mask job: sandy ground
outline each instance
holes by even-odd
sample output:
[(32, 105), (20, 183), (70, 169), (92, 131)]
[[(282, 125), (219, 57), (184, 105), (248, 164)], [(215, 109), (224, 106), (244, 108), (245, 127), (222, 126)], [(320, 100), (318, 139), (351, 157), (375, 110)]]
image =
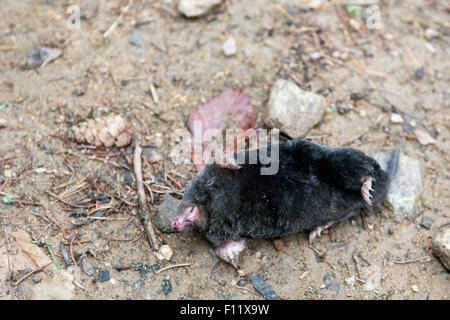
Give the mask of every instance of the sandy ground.
[[(82, 272), (73, 299), (263, 299), (243, 274), (259, 273), (284, 299), (449, 299), (450, 277), (448, 272), (431, 252), (431, 237), (449, 219), (449, 73), (449, 10), (444, 1), (379, 1), (381, 29), (368, 29), (363, 18), (357, 18), (361, 27), (357, 31), (348, 21), (344, 6), (326, 5), (316, 10), (304, 11), (300, 1), (241, 0), (229, 2), (204, 18), (189, 20), (178, 14), (175, 1), (136, 1), (106, 41), (101, 36), (118, 18), (127, 1), (100, 1), (97, 14), (81, 21), (80, 29), (67, 28), (67, 7), (76, 3), (89, 14), (89, 1), (21, 1), (5, 0), (0, 7), (0, 30), (13, 30), (0, 38), (0, 105), (9, 105), (0, 109), (0, 118), (6, 120), (6, 126), (0, 129), (0, 186), (4, 184), (2, 195), (13, 195), (20, 200), (9, 204), (0, 203), (1, 241), (4, 246), (5, 230), (24, 230), (35, 240), (57, 246), (61, 240), (67, 245), (73, 236), (80, 236), (74, 245), (75, 254), (91, 249), (87, 256), (96, 270), (109, 270), (112, 278), (104, 283)], [(171, 135), (176, 128), (185, 128), (189, 114), (199, 103), (230, 87), (243, 88), (257, 111), (259, 123), (263, 124), (271, 86), (278, 78), (291, 76), (305, 89), (325, 95), (330, 108), (320, 123), (306, 135), (312, 141), (336, 146), (345, 145), (367, 151), (399, 146), (424, 162), (424, 192), (417, 211), (422, 213), (415, 221), (395, 222), (389, 209), (381, 207), (363, 220), (341, 222), (327, 231), (315, 244), (316, 249), (327, 254), (321, 258), (308, 245), (306, 233), (283, 238), (284, 248), (278, 251), (272, 242), (251, 239), (241, 258), (241, 275), (224, 263), (218, 264), (212, 278), (211, 273), (218, 260), (211, 252), (211, 247), (196, 233), (164, 234), (174, 252), (171, 261), (158, 261), (150, 248), (136, 213), (137, 198), (133, 173), (123, 167), (132, 167), (133, 147), (100, 151), (73, 148), (62, 138), (71, 126), (93, 115), (118, 112), (130, 120), (135, 135), (144, 145), (162, 139), (163, 143), (155, 150), (166, 159), (144, 167), (144, 176), (162, 178), (168, 173), (184, 187), (196, 173), (193, 165), (175, 166), (167, 156), (173, 146)], [(47, 191), (58, 194), (86, 178), (90, 179), (86, 188), (65, 200), (76, 203), (100, 193), (113, 201), (107, 218), (76, 227), (67, 206), (49, 195)], [(434, 126), (437, 133), (435, 144), (423, 146), (399, 125), (390, 123), (391, 112), (381, 109), (387, 102), (414, 116), (425, 126)], [(12, 289), (11, 281), (19, 279), (32, 270), (24, 270), (0, 281), (0, 299), (30, 299), (36, 281), (29, 277)], [(25, 68), (28, 53), (36, 46), (57, 47), (63, 54), (46, 66), (33, 69)], [(140, 263), (163, 267), (186, 262), (191, 266), (171, 269), (157, 274), (144, 274), (134, 270), (118, 271), (113, 268), (117, 263)], [(353, 93), (367, 93), (370, 101), (359, 100), (354, 110), (342, 115), (334, 110), (332, 105)], [(236, 38), (237, 55), (224, 57), (221, 44), (230, 37)], [(435, 219), (429, 231), (419, 225), (423, 215)], [(129, 42), (130, 32), (140, 32), (141, 48)], [(150, 211), (156, 212), (165, 194), (156, 194)], [(441, 35), (429, 39), (425, 33), (428, 28), (439, 30)], [(162, 287), (168, 277), (173, 288), (166, 296)], [(149, 91), (152, 82), (159, 100), (156, 104)], [(52, 273), (44, 270), (36, 275), (45, 281)], [(320, 60), (311, 59), (311, 52), (322, 52)], [(55, 259), (65, 268), (60, 252), (55, 252)], [(311, 32), (309, 26), (320, 26), (323, 30)]]

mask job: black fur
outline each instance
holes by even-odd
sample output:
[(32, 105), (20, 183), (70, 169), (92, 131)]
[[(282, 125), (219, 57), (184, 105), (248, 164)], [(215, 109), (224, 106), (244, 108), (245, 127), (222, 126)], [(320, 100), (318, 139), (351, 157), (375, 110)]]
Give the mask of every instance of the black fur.
[(388, 165), (388, 172), (383, 171), (377, 162), (360, 151), (349, 148), (337, 148), (324, 146), (301, 140), (293, 140), (287, 143), (279, 145), (279, 169), (276, 175), (260, 175), (261, 164), (244, 164), (238, 170), (225, 169), (215, 164), (208, 164), (203, 171), (196, 176), (186, 189), (180, 208), (192, 205), (198, 206), (203, 217), (193, 225), (216, 247), (224, 241), (235, 240), (244, 237), (274, 239), (288, 234), (311, 230), (319, 226), (349, 218), (357, 214), (364, 208), (372, 209), (361, 197), (362, 177), (370, 176), (375, 179), (372, 185), (372, 202), (374, 206), (383, 200), (389, 188), (390, 178), (395, 175), (398, 159), (398, 152), (394, 152)]

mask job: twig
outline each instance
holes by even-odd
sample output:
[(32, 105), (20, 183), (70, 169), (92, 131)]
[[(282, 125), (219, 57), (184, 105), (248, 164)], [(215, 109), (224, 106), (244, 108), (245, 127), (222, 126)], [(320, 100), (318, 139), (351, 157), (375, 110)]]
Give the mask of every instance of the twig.
[(142, 175), (142, 161), (141, 159), (142, 149), (137, 141), (135, 141), (134, 161), (134, 172), (136, 177), (136, 181), (139, 203), (140, 209), (141, 221), (143, 224), (150, 246), (157, 250), (160, 248), (157, 242), (156, 236), (154, 232), (151, 220), (148, 214), (149, 210), (146, 199)]
[(107, 30), (108, 31), (104, 32), (103, 36), (105, 39), (109, 37), (109, 36), (117, 27), (122, 21), (124, 16), (129, 10), (133, 2), (134, 1), (130, 0), (128, 4), (124, 7), (122, 9), (122, 13)]
[(76, 238), (77, 237), (73, 237), (70, 242), (70, 246), (69, 248), (72, 260), (73, 260), (75, 266), (79, 266), (78, 265), (74, 257), (73, 244), (73, 243)]
[(37, 272), (42, 270), (46, 267), (52, 263), (53, 262), (49, 262), (49, 263), (30, 272), (23, 277), (17, 281), (13, 283), (12, 284), (13, 287), (15, 287), (20, 284), (20, 283), (31, 275)]
[(387, 77), (387, 75), (383, 73), (375, 71), (369, 70), (360, 65), (356, 60), (352, 58), (352, 61), (355, 66), (361, 71), (364, 73), (368, 73), (367, 74), (379, 77), (386, 79)]
[(79, 205), (71, 203), (63, 199), (57, 195), (52, 193), (48, 191), (45, 191), (46, 193), (55, 198), (63, 203), (72, 207), (79, 208), (84, 208), (82, 209), (90, 208), (94, 206), (95, 206), (95, 204), (87, 205)]
[(4, 182), (0, 188), (0, 192), (2, 192), (6, 186), (9, 180), (9, 178), (6, 178)]
[(257, 296), (261, 296), (262, 295), (254, 290), (244, 287), (236, 285), (233, 286), (236, 287), (238, 289), (246, 291), (253, 294)]
[(59, 227), (63, 233), (65, 238), (67, 237), (67, 234), (65, 230), (60, 224), (60, 223), (48, 215), (46, 213), (45, 215), (48, 219)]
[(361, 273), (359, 261), (358, 256), (357, 258), (356, 254), (353, 254), (352, 258), (353, 258), (356, 268), (357, 273), (359, 278), (361, 278)]
[(158, 104), (159, 100), (159, 99), (157, 95), (156, 90), (153, 83), (151, 81), (150, 86), (150, 90), (153, 100), (155, 104)]
[(159, 270), (154, 273), (157, 274), (158, 274), (169, 269), (181, 267), (186, 267), (192, 265), (189, 263), (182, 263), (184, 264), (180, 264), (168, 266)]
[(396, 264), (407, 264), (412, 263), (425, 261), (428, 257), (424, 256), (426, 257), (423, 257), (411, 260), (399, 261), (394, 261), (396, 260), (392, 261)]

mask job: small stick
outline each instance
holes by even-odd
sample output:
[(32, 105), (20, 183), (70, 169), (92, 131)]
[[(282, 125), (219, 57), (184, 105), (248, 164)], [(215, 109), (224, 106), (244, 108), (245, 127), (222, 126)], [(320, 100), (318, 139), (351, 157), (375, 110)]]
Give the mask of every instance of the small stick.
[(180, 264), (168, 266), (159, 270), (154, 273), (157, 274), (158, 274), (169, 269), (175, 268), (182, 267), (190, 266), (192, 264), (188, 263), (182, 263), (184, 264)]
[(128, 220), (128, 218), (112, 217), (103, 217), (99, 216), (99, 217), (94, 216), (92, 217), (88, 217), (88, 219), (99, 220), (117, 220), (124, 221)]
[(352, 257), (355, 263), (357, 273), (359, 278), (361, 278), (361, 274), (359, 261), (357, 256), (354, 254)]
[(236, 287), (238, 289), (246, 291), (253, 294), (257, 296), (261, 296), (261, 294), (251, 289), (244, 287), (236, 285), (233, 286)]
[(151, 220), (147, 213), (149, 210), (146, 200), (146, 196), (143, 182), (142, 173), (142, 163), (141, 159), (142, 149), (136, 140), (135, 146), (134, 157), (134, 170), (136, 178), (136, 182), (138, 195), (140, 210), (144, 213), (141, 216), (141, 221), (143, 224), (148, 240), (150, 244), (155, 250), (159, 249), (155, 233), (154, 232)]
[(3, 184), (0, 188), (0, 192), (2, 192), (6, 186), (9, 180), (9, 178), (6, 178)]
[(122, 21), (125, 14), (127, 13), (133, 2), (134, 1), (130, 0), (127, 6), (123, 7), (122, 10), (123, 12), (114, 22), (103, 35), (104, 38), (108, 38), (109, 36), (117, 27)]
[(76, 238), (77, 237), (72, 237), (71, 241), (70, 242), (70, 246), (69, 248), (72, 260), (73, 260), (75, 266), (79, 266), (78, 265), (74, 257), (73, 244), (73, 243)]
[(167, 177), (181, 189), (182, 189), (182, 187), (179, 182), (178, 182), (169, 174), (167, 174)]
[(411, 220), (412, 222), (416, 222), (415, 221), (424, 211), (425, 210), (420, 210)]
[(151, 81), (150, 86), (150, 90), (153, 100), (155, 104), (158, 104), (159, 100), (157, 95), (156, 90), (153, 83)]
[(396, 260), (392, 261), (396, 264), (407, 264), (412, 263), (425, 261), (428, 257), (424, 256), (426, 257), (417, 258), (419, 259), (410, 260), (400, 261), (394, 261)]
[(15, 287), (20, 284), (20, 283), (31, 275), (37, 272), (42, 270), (46, 267), (52, 263), (53, 262), (49, 262), (49, 263), (30, 272), (23, 277), (19, 280), (13, 283), (12, 284), (13, 287)]
[(409, 47), (406, 43), (403, 43), (405, 47), (407, 53), (411, 59), (416, 68), (420, 68), (420, 64), (415, 57)]
[(60, 228), (63, 233), (65, 238), (67, 237), (67, 235), (65, 229), (61, 226), (59, 222), (58, 222), (54, 219), (48, 215), (46, 213), (45, 215), (46, 217)]
[(375, 71), (369, 70), (368, 70), (359, 64), (356, 60), (352, 58), (352, 61), (355, 66), (361, 71), (364, 73), (365, 73), (379, 77), (386, 79), (387, 77), (387, 75), (383, 73)]
[(55, 198), (63, 203), (72, 207), (79, 208), (90, 208), (94, 206), (95, 206), (95, 204), (87, 205), (79, 205), (71, 203), (59, 197), (59, 196), (48, 191), (45, 191), (46, 193)]

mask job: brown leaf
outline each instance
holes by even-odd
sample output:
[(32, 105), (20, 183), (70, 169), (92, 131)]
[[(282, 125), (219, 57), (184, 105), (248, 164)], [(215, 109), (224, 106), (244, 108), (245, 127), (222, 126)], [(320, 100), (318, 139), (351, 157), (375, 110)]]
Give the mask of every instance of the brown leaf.
[[(188, 125), (189, 131), (194, 135), (194, 127), (196, 123), (201, 123), (202, 142), (196, 141), (193, 143), (201, 143), (204, 148), (212, 141), (203, 140), (204, 133), (208, 130), (213, 129), (219, 130), (223, 133), (225, 129), (241, 129), (246, 130), (252, 128), (256, 128), (256, 116), (247, 94), (241, 89), (227, 89), (204, 103), (200, 104), (191, 114), (189, 118)], [(232, 146), (224, 146), (225, 150), (233, 148), (233, 152), (237, 151), (234, 142)], [(204, 164), (196, 164), (197, 170), (200, 171), (204, 168)], [(203, 159), (204, 163), (209, 159)], [(226, 144), (224, 140), (224, 145)]]
[(0, 247), (0, 281), (5, 281), (8, 276), (8, 270), (15, 271), (26, 270), (31, 271), (40, 268), (50, 263), (51, 261), (43, 251), (36, 245), (32, 243), (29, 234), (22, 230), (12, 231), (5, 227), (6, 236), (8, 243)]

